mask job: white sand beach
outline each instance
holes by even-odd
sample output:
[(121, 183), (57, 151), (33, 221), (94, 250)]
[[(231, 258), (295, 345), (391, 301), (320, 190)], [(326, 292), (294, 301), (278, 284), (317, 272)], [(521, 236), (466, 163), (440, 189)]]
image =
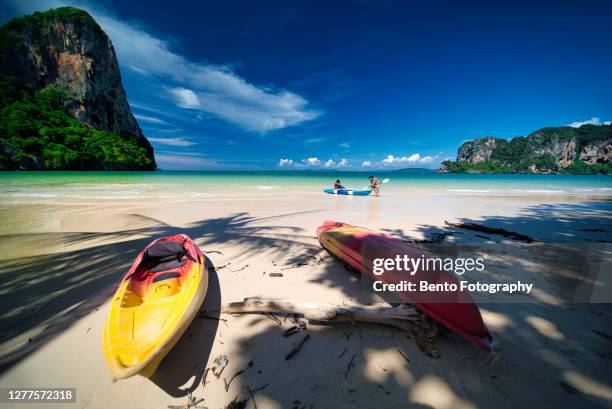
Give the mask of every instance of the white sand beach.
[[(507, 198), (482, 195), (423, 193), (401, 196), (353, 198), (324, 195), (282, 195), (272, 201), (253, 198), (212, 198), (169, 203), (128, 204), (112, 200), (93, 204), (2, 205), (3, 235), (0, 240), (2, 287), (2, 367), (0, 387), (77, 387), (77, 403), (44, 407), (110, 408), (149, 408), (189, 407), (189, 402), (204, 400), (194, 407), (224, 408), (232, 401), (246, 401), (246, 408), (411, 407), (444, 409), (502, 407), (609, 407), (612, 401), (609, 370), (612, 315), (610, 304), (579, 304), (562, 300), (563, 278), (571, 279), (567, 259), (586, 251), (589, 257), (608, 251), (598, 268), (609, 270), (610, 212), (610, 202), (598, 197), (536, 195)], [(275, 321), (263, 315), (221, 315), (220, 320), (211, 319), (222, 304), (254, 296), (348, 305), (385, 302), (361, 286), (359, 278), (321, 248), (315, 236), (316, 227), (325, 219), (340, 220), (418, 240), (450, 232), (440, 245), (427, 250), (484, 256), (488, 263), (485, 274), (501, 279), (523, 279), (535, 281), (534, 298), (525, 303), (478, 301), (486, 323), (502, 345), (501, 353), (485, 353), (446, 331), (435, 340), (442, 357), (436, 359), (426, 356), (406, 333), (398, 329), (366, 324), (327, 326), (310, 325), (288, 338), (282, 333), (295, 323), (290, 319)], [(151, 379), (138, 376), (114, 383), (102, 357), (100, 337), (111, 295), (138, 252), (154, 238), (184, 232), (196, 241), (212, 264), (209, 290), (203, 309)], [(529, 243), (446, 226), (444, 222), (473, 222), (530, 235), (536, 241)], [(230, 361), (218, 380), (208, 369), (221, 354)], [(290, 361), (284, 356), (308, 334), (310, 338)], [(23, 225), (22, 232), (15, 231), (15, 223)], [(1, 407), (29, 407), (26, 403)]]

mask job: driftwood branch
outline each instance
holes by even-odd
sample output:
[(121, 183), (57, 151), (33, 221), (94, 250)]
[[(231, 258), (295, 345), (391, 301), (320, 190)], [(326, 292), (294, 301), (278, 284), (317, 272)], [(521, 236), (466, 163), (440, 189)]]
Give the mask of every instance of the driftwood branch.
[(392, 326), (407, 330), (413, 329), (411, 325), (421, 320), (420, 313), (412, 307), (404, 304), (395, 307), (379, 306), (341, 306), (330, 304), (325, 304), (284, 300), (266, 299), (258, 297), (250, 297), (243, 301), (226, 304), (222, 307), (221, 312), (231, 314), (249, 314), (253, 313), (264, 314), (281, 314), (286, 315), (295, 314), (301, 316), (310, 321), (323, 323), (356, 322), (366, 322)]
[(445, 220), (445, 224), (451, 227), (464, 229), (468, 230), (481, 232), (498, 235), (520, 241), (531, 243), (535, 240), (529, 236), (519, 233), (510, 231), (500, 228), (490, 227), (474, 223), (454, 223), (446, 221)]

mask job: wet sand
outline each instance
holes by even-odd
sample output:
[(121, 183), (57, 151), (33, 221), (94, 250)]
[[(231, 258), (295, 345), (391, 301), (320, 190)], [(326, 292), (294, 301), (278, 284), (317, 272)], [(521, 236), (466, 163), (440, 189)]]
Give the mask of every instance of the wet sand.
[[(418, 193), (410, 196), (387, 197), (287, 196), (272, 200), (217, 198), (179, 203), (126, 204), (122, 202), (50, 205), (4, 205), (0, 207), (1, 308), (0, 387), (77, 387), (77, 404), (62, 406), (81, 408), (166, 408), (202, 399), (201, 407), (224, 408), (233, 400), (247, 400), (246, 408), (411, 407), (423, 408), (552, 407), (609, 407), (612, 403), (610, 370), (612, 305), (568, 302), (567, 280), (575, 280), (569, 265), (585, 252), (600, 271), (609, 271), (612, 226), (609, 200), (565, 196), (495, 197), (480, 195)], [(258, 315), (238, 316), (222, 315), (220, 320), (210, 319), (222, 304), (253, 296), (271, 297), (344, 305), (382, 303), (380, 298), (364, 289), (358, 277), (321, 249), (315, 237), (316, 227), (328, 218), (394, 233), (408, 240), (431, 239), (448, 232), (443, 241), (426, 250), (487, 257), (488, 267), (480, 278), (535, 280), (535, 299), (521, 301), (484, 296), (478, 299), (486, 322), (504, 347), (499, 354), (482, 353), (458, 337), (443, 331), (435, 343), (442, 356), (436, 360), (423, 354), (413, 339), (400, 330), (372, 325), (310, 326), (287, 338), (282, 333), (296, 323), (290, 319), (277, 321)], [(111, 294), (139, 251), (156, 237), (185, 232), (197, 242), (212, 264), (209, 292), (204, 307), (205, 313), (194, 322), (151, 379), (136, 377), (113, 384), (102, 357), (100, 337)], [(530, 235), (536, 242), (528, 243), (446, 226), (444, 222), (473, 222)], [(230, 360), (219, 379), (206, 371), (221, 354)], [(310, 337), (291, 360), (284, 358), (308, 333)], [(3, 407), (33, 407), (22, 403)], [(228, 384), (233, 375), (244, 370)]]

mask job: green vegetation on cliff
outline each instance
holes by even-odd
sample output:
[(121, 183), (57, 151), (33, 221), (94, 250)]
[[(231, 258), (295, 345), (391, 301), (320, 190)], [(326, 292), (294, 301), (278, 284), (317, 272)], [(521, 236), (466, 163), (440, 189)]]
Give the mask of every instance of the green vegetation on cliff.
[(65, 98), (65, 91), (57, 86), (33, 92), (20, 85), (18, 81), (10, 77), (0, 76), (0, 170), (19, 169), (79, 170), (98, 169), (114, 170), (133, 169), (146, 169), (152, 164), (144, 148), (138, 146), (136, 142), (104, 130), (98, 130), (84, 125), (69, 115), (64, 108)]
[[(5, 58), (10, 57), (11, 49), (15, 42), (19, 41), (19, 35), (31, 32), (33, 27), (41, 29), (51, 26), (54, 21), (60, 20), (78, 22), (85, 24), (91, 27), (99, 27), (93, 18), (86, 12), (77, 8), (71, 7), (59, 7), (61, 8), (51, 9), (44, 12), (36, 12), (30, 15), (13, 18), (0, 27), (0, 57)], [(35, 47), (43, 47), (45, 44), (35, 43)]]
[(612, 164), (608, 163), (604, 163), (588, 164), (579, 160), (564, 168), (559, 168), (553, 156), (551, 155), (545, 155), (536, 160), (522, 161), (512, 165), (507, 165), (497, 160), (487, 160), (477, 163), (471, 164), (467, 162), (455, 161), (451, 161), (447, 160), (442, 163), (442, 168), (446, 171), (452, 173), (533, 173), (530, 167), (533, 163), (536, 169), (547, 169), (546, 172), (556, 173), (579, 174), (601, 174), (605, 175), (612, 174)]
[(489, 137), (466, 142), (459, 149), (456, 161), (445, 160), (441, 165), (441, 171), (456, 173), (558, 173), (583, 174), (612, 174), (612, 165), (609, 160), (612, 149), (612, 125), (584, 125), (577, 128), (567, 126), (543, 128), (526, 136), (516, 137), (509, 140)]

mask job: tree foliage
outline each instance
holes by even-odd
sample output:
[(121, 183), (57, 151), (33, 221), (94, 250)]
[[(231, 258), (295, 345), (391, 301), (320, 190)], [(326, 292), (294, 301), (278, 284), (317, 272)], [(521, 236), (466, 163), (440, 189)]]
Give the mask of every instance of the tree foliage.
[(577, 159), (571, 164), (564, 168), (560, 167), (558, 161), (552, 154), (543, 152), (550, 152), (550, 147), (559, 143), (575, 142), (576, 159), (584, 147), (590, 144), (605, 141), (612, 141), (612, 125), (584, 125), (577, 128), (567, 126), (544, 128), (532, 133), (526, 137), (515, 137), (510, 140), (502, 139), (496, 139), (496, 144), (488, 160), (472, 164), (466, 161), (446, 161), (442, 162), (442, 168), (454, 173), (509, 173), (558, 172), (576, 174), (612, 174), (612, 165), (607, 162), (603, 163), (589, 164)]
[(146, 169), (152, 162), (147, 156), (146, 150), (138, 145), (135, 141), (104, 130), (100, 130), (85, 126), (68, 114), (64, 107), (66, 96), (65, 90), (57, 87), (51, 87), (31, 93), (12, 78), (0, 76), (0, 169), (29, 169), (78, 170), (97, 169), (113, 170)]

